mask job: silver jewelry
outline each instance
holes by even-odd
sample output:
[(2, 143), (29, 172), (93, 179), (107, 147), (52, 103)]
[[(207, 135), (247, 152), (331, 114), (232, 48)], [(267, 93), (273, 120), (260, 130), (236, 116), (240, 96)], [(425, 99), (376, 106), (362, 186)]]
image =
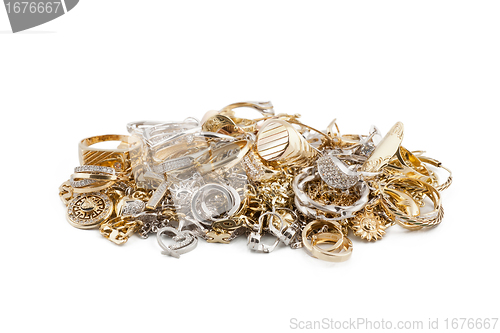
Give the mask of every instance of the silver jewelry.
[(339, 159), (332, 154), (326, 154), (321, 156), (317, 160), (317, 166), (318, 172), (320, 176), (330, 187), (344, 190), (349, 188), (355, 185), (359, 181), (359, 176), (357, 172), (350, 169)]
[[(272, 252), (279, 244), (281, 240), (277, 237), (275, 241), (272, 245), (269, 245), (262, 243), (261, 239), (263, 232), (263, 218), (267, 213), (260, 215), (258, 222), (258, 225), (254, 225), (254, 230), (250, 233), (247, 239), (247, 247), (251, 250), (259, 252), (268, 253)], [(280, 218), (282, 222), (280, 215), (276, 214)], [(269, 214), (275, 214), (270, 212)], [(268, 223), (271, 224), (273, 223)]]
[[(192, 196), (191, 207), (192, 213), (195, 219), (200, 222), (207, 225), (211, 225), (212, 222), (229, 218), (238, 210), (241, 203), (241, 198), (235, 189), (229, 186), (219, 184), (211, 183), (203, 186)], [(207, 195), (212, 191), (216, 191), (224, 195), (226, 202), (225, 208), (226, 217), (217, 219), (218, 218), (213, 218), (215, 212), (211, 212), (206, 202)], [(220, 214), (224, 212), (216, 212)]]
[[(172, 256), (176, 258), (180, 258), (180, 255), (192, 251), (197, 245), (197, 238), (189, 231), (179, 231), (172, 227), (165, 227), (158, 230), (157, 235), (157, 239), (158, 243), (163, 250), (161, 254)], [(168, 246), (164, 244), (161, 236), (164, 234), (174, 234), (173, 239), (176, 242), (172, 245)]]
[(84, 172), (95, 173), (103, 173), (113, 175), (115, 175), (115, 169), (110, 167), (101, 166), (95, 165), (81, 165), (83, 166), (78, 166), (74, 168), (74, 173), (80, 173)]
[(128, 132), (142, 137), (149, 147), (153, 149), (160, 145), (171, 142), (190, 134), (193, 134), (200, 131), (200, 125), (197, 119), (191, 117), (181, 121), (162, 122), (148, 121), (141, 121), (129, 123), (127, 125)]
[(124, 196), (115, 206), (115, 211), (117, 216), (131, 216), (136, 215), (144, 211), (146, 207), (146, 203), (143, 201), (139, 199), (134, 199), (128, 196)]
[(339, 217), (333, 219), (338, 220), (353, 217), (354, 213), (362, 209), (366, 205), (370, 191), (368, 184), (362, 180), (358, 180), (355, 186), (359, 189), (361, 196), (353, 205), (349, 206), (325, 205), (318, 203), (310, 198), (305, 192), (304, 189), (306, 183), (311, 181), (318, 180), (320, 177), (314, 167), (309, 167), (302, 170), (295, 178), (292, 185), (295, 195), (295, 202), (298, 208), (301, 212), (310, 216), (316, 218), (317, 214), (312, 212), (318, 210), (327, 213), (339, 215)]
[(189, 207), (186, 209), (190, 209), (193, 194), (197, 192), (205, 183), (203, 177), (198, 173), (193, 173), (189, 178), (185, 179), (179, 179), (173, 175), (168, 176), (171, 183), (169, 190), (171, 197), (174, 203), (182, 207)]
[[(267, 212), (261, 215), (262, 216), (270, 215), (278, 218), (279, 222), (280, 220), (279, 230), (270, 220), (268, 224), (270, 232), (286, 245), (290, 245), (290, 244), (297, 233), (297, 229), (292, 225), (287, 225), (282, 217), (274, 211), (272, 212)], [(292, 212), (295, 214), (294, 212), (290, 210)]]

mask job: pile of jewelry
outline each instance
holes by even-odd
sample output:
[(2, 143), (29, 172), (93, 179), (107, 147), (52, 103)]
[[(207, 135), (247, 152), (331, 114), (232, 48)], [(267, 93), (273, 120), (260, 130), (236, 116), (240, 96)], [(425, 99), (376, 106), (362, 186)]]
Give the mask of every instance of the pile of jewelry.
[[(353, 249), (349, 233), (367, 241), (381, 240), (390, 226), (398, 225), (411, 231), (435, 227), (443, 220), (443, 211), (440, 193), (452, 183), (451, 172), (435, 159), (423, 155), (424, 151), (410, 151), (402, 146), (404, 124), (397, 122), (384, 137), (374, 125), (366, 134), (341, 134), (334, 119), (325, 130), (317, 130), (299, 121), (300, 115), (275, 114), (271, 102), (243, 102), (229, 105), (219, 111), (208, 111), (200, 121), (190, 117), (180, 122), (134, 122), (127, 125), (128, 135), (104, 135), (87, 138), (79, 143), (80, 164), (68, 180), (60, 186), (60, 196), (67, 209), (67, 219), (72, 226), (82, 229), (98, 229), (103, 236), (116, 244), (124, 244), (134, 232), (144, 239), (154, 232), (163, 254), (177, 257), (195, 248), (200, 238), (211, 243), (229, 243), (238, 236), (246, 237), (249, 250), (268, 253), (280, 247), (303, 248), (313, 257), (328, 261), (340, 262), (349, 259)], [(239, 108), (250, 108), (260, 112), (259, 119), (237, 118), (235, 111)], [(102, 148), (109, 141), (120, 142), (116, 148)], [(437, 173), (446, 173), (447, 180), (441, 181)]]

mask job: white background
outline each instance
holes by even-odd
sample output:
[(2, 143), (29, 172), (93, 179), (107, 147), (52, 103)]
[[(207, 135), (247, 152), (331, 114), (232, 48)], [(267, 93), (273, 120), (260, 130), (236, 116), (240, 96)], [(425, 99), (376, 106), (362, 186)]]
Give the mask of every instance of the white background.
[[(22, 33), (12, 34), (4, 8), (0, 9), (0, 77), (2, 208), (0, 324), (1, 332), (171, 332), (188, 329), (236, 332), (288, 332), (291, 318), (306, 320), (365, 318), (375, 321), (423, 320), (439, 318), (440, 328), (444, 328), (444, 319), (500, 317), (498, 260), (500, 231), (498, 212), (498, 124), (500, 76), (500, 2), (494, 1), (129, 1), (119, 0), (82, 1), (65, 16)], [(425, 150), (454, 171), (454, 183), (443, 195), (445, 218), (439, 228), (411, 233), (395, 225), (379, 243), (365, 243), (353, 237), (354, 251), (350, 260), (336, 265), (309, 257), (304, 251), (281, 247), (269, 255), (249, 252), (243, 238), (229, 245), (200, 243), (197, 249), (178, 260), (161, 255), (154, 236), (144, 241), (135, 236), (121, 248), (102, 238), (97, 230), (85, 231), (73, 228), (66, 222), (65, 210), (58, 196), (58, 188), (78, 163), (77, 142), (86, 136), (126, 132), (125, 123), (136, 120), (181, 120), (237, 101), (272, 100), (277, 112), (302, 113), (304, 122), (323, 129), (335, 117), (343, 133), (366, 133), (373, 123), (386, 133), (397, 120), (405, 124), (404, 147)]]

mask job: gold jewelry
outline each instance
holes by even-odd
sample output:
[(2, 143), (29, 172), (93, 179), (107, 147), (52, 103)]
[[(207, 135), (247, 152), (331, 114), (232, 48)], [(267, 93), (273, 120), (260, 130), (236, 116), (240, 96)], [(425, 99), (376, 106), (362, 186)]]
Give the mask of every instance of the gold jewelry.
[(434, 159), (428, 157), (422, 156), (418, 157), (422, 163), (423, 162), (434, 166), (438, 168), (441, 168), (445, 170), (449, 173), (447, 180), (441, 184), (436, 184), (435, 188), (439, 191), (442, 191), (448, 188), (452, 183), (453, 179), (451, 170), (443, 166), (442, 163)]
[(117, 216), (132, 216), (140, 213), (144, 211), (146, 207), (146, 203), (141, 199), (136, 198), (132, 198), (128, 196), (123, 196), (125, 197), (120, 198), (115, 205), (115, 211)]
[(205, 121), (202, 126), (202, 130), (207, 132), (211, 132), (223, 134), (231, 136), (236, 136), (244, 134), (245, 132), (254, 133), (256, 129), (256, 122), (252, 120), (241, 118), (237, 118), (231, 117), (224, 115), (219, 114), (213, 116)]
[[(203, 160), (197, 161), (198, 166), (197, 169), (200, 174), (205, 174), (209, 172), (214, 171), (218, 169), (223, 169), (227, 170), (239, 163), (251, 148), (253, 144), (253, 141), (249, 139), (245, 139), (225, 144), (221, 147), (214, 150), (209, 154), (210, 156), (208, 160)], [(232, 154), (229, 152), (233, 152)]]
[(373, 212), (373, 206), (367, 206), (363, 210), (355, 214), (355, 216), (352, 220), (350, 226), (353, 231), (354, 235), (359, 237), (368, 241), (376, 241), (380, 239), (385, 235), (387, 226), (386, 221), (381, 217)]
[(400, 146), (397, 151), (392, 160), (389, 162), (387, 170), (390, 173), (397, 173), (405, 175), (405, 177), (416, 178), (429, 183), (434, 182), (429, 171), (425, 165), (421, 163), (420, 159), (418, 158), (405, 148)]
[[(302, 242), (305, 249), (314, 257), (322, 260), (334, 262), (341, 262), (349, 259), (352, 253), (352, 243), (342, 232), (341, 226), (335, 222), (319, 220), (314, 220), (305, 226), (302, 232)], [(330, 248), (323, 248), (319, 246), (323, 244), (331, 244)]]
[(118, 176), (114, 175), (99, 174), (81, 173), (76, 173), (72, 174), (72, 180), (83, 179), (103, 180), (116, 180)]
[(113, 209), (113, 204), (107, 195), (97, 192), (93, 192), (91, 193), (81, 194), (72, 199), (68, 204), (67, 213), (68, 222), (73, 226), (77, 228), (84, 229), (96, 228), (112, 214)]
[(259, 155), (255, 151), (255, 149), (252, 149), (245, 155), (242, 161), (243, 166), (248, 176), (252, 181), (256, 181), (258, 182), (271, 180), (279, 175), (279, 172), (267, 167), (263, 162)]
[(159, 164), (154, 165), (155, 171), (160, 174), (167, 173), (176, 172), (190, 168), (195, 167), (200, 174), (203, 175), (218, 169), (222, 169), (226, 170), (231, 168), (240, 162), (253, 145), (253, 141), (250, 138), (226, 143), (219, 147), (214, 149), (209, 148), (203, 149), (198, 149), (195, 153), (187, 154), (192, 150), (184, 148), (183, 151), (181, 147), (169, 147), (176, 150), (175, 158), (166, 160)]
[(291, 165), (298, 166), (306, 166), (311, 164), (317, 153), (312, 147), (292, 125), (285, 120), (277, 119), (271, 119), (264, 122), (261, 127), (257, 136), (257, 151), (261, 158), (267, 161), (276, 163), (280, 166), (287, 166)]
[[(199, 237), (210, 243), (226, 243), (246, 233), (248, 249), (269, 254), (278, 246), (303, 247), (312, 257), (333, 262), (348, 260), (353, 250), (352, 242), (347, 236), (351, 229), (357, 238), (375, 242), (386, 236), (387, 228), (396, 224), (412, 231), (436, 226), (444, 219), (440, 192), (452, 185), (452, 173), (437, 160), (423, 155), (424, 151), (410, 151), (402, 146), (404, 126), (398, 121), (384, 137), (374, 125), (364, 134), (341, 134), (335, 118), (323, 131), (299, 121), (300, 114), (275, 114), (271, 102), (242, 102), (228, 105), (220, 110), (207, 112), (201, 122), (193, 118), (168, 122), (142, 121), (129, 123), (126, 130), (133, 135), (105, 135), (90, 137), (79, 142), (80, 166), (76, 167), (70, 178), (59, 187), (60, 198), (67, 210), (69, 224), (82, 229), (98, 228), (104, 237), (117, 244), (124, 244), (135, 231), (143, 238), (154, 232), (164, 254), (177, 257), (195, 248)], [(255, 119), (237, 118), (235, 110), (244, 107), (256, 109), (262, 117)], [(105, 149), (98, 143), (120, 141), (116, 149)], [(162, 238), (164, 234), (172, 238), (174, 244), (167, 246)], [(442, 169), (449, 173), (448, 178), (440, 181)], [(266, 234), (274, 239), (272, 244), (263, 241)]]
[(229, 239), (231, 235), (231, 234), (224, 232), (218, 232), (213, 230), (209, 232), (206, 235), (207, 239), (205, 240), (210, 243), (219, 243), (228, 244), (230, 243)]
[(395, 155), (399, 148), (403, 139), (404, 126), (401, 122), (397, 122), (386, 135), (376, 147), (370, 156), (362, 166), (361, 171), (368, 172), (377, 172), (387, 165), (393, 156)]
[[(137, 162), (137, 159), (142, 147), (142, 141), (137, 137), (125, 135), (100, 135), (83, 139), (79, 144), (79, 149), (80, 165), (99, 165), (113, 168), (118, 172), (129, 172), (133, 166), (133, 162)], [(108, 141), (119, 141), (120, 145), (114, 149), (96, 148), (91, 146), (99, 143)]]
[(169, 145), (155, 151), (152, 158), (155, 163), (161, 163), (168, 159), (169, 160), (175, 159), (181, 157), (192, 154), (195, 154), (200, 151), (206, 149), (210, 146), (210, 139), (200, 136), (195, 136), (191, 142), (187, 144), (183, 143)]
[[(442, 220), (444, 213), (441, 203), (441, 198), (439, 192), (432, 186), (420, 180), (411, 178), (394, 178), (381, 188), (381, 201), (388, 215), (393, 218), (395, 222), (406, 228), (415, 229), (415, 227), (436, 227)], [(432, 211), (425, 213), (420, 212), (417, 216), (410, 216), (408, 212), (416, 213), (414, 208), (408, 208), (407, 211), (403, 211), (399, 208), (403, 202), (406, 207), (412, 207), (412, 203), (409, 203), (409, 199), (400, 193), (405, 193), (413, 198), (419, 195), (423, 195), (431, 200), (434, 206)], [(399, 200), (397, 205), (393, 202), (395, 190), (399, 190), (399, 193), (395, 192), (404, 200)], [(395, 188), (390, 189), (393, 185)]]
[(114, 184), (114, 181), (110, 181), (108, 182), (96, 182), (84, 187), (72, 187), (73, 193), (83, 194), (81, 193), (88, 193), (99, 192), (104, 190), (110, 187)]
[(135, 220), (128, 216), (118, 216), (101, 224), (99, 230), (102, 236), (114, 243), (118, 245), (121, 245), (127, 242), (128, 238), (139, 229), (142, 224), (139, 220)]
[(66, 207), (71, 199), (72, 199), (73, 195), (73, 189), (70, 184), (70, 181), (68, 180), (61, 184), (59, 188), (59, 195), (61, 200)]
[(272, 103), (269, 101), (264, 102), (240, 102), (231, 104), (225, 107), (219, 111), (219, 114), (228, 116), (234, 119), (235, 117), (235, 113), (234, 109), (239, 108), (252, 108), (259, 112), (262, 116), (266, 117), (270, 117), (275, 115)]
[(252, 120), (244, 118), (236, 118), (234, 109), (239, 108), (252, 108), (256, 110), (266, 117), (273, 116), (274, 112), (272, 104), (269, 102), (240, 102), (231, 104), (218, 111), (208, 111), (203, 117), (201, 122), (202, 124), (202, 130), (211, 132), (220, 133), (233, 136), (242, 134), (243, 133), (255, 133), (257, 129), (257, 120)]

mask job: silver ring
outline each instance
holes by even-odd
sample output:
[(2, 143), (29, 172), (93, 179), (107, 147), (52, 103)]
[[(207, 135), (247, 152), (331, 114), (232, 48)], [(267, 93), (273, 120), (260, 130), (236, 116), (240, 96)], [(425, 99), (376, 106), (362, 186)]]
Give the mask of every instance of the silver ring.
[(325, 213), (332, 213), (340, 216), (336, 220), (352, 217), (354, 213), (362, 209), (367, 204), (370, 191), (368, 184), (362, 180), (358, 180), (356, 185), (359, 189), (361, 193), (361, 197), (351, 206), (324, 205), (320, 204), (313, 200), (305, 193), (304, 188), (306, 183), (311, 181), (318, 180), (320, 177), (314, 167), (309, 167), (302, 170), (294, 179), (293, 184), (293, 188), (295, 195), (295, 202), (298, 203), (297, 208), (302, 212), (312, 217), (313, 216), (318, 215), (312, 212), (316, 209)]
[(326, 154), (319, 157), (316, 162), (319, 176), (331, 187), (344, 190), (352, 187), (358, 182), (359, 178), (359, 174), (356, 172), (351, 170), (338, 158), (332, 154)]

